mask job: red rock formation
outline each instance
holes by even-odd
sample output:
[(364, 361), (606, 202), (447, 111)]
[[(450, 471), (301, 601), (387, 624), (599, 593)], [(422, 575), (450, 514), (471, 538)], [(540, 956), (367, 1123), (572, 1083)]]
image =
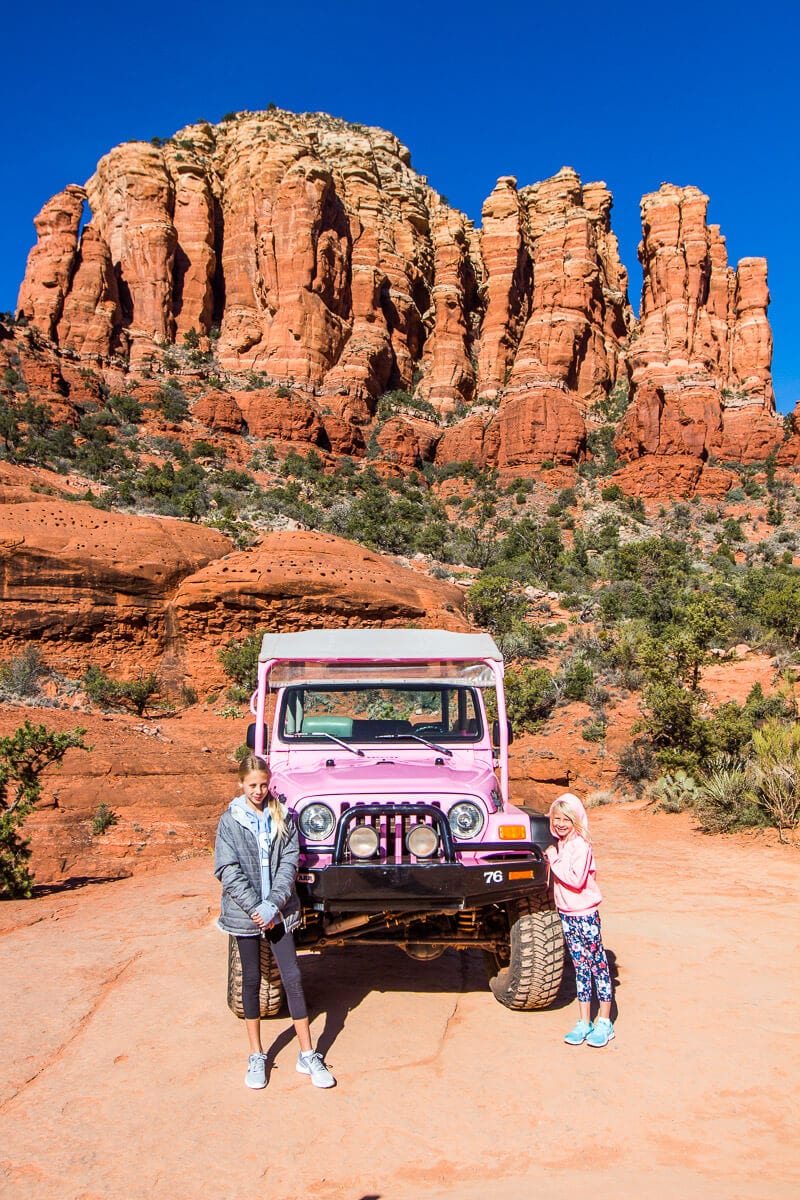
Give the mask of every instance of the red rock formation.
[(252, 436), (262, 440), (280, 440), (321, 445), (324, 440), (324, 429), (316, 406), (305, 397), (295, 394), (281, 396), (276, 389), (265, 389), (246, 392), (234, 392), (233, 397), (244, 419), (248, 431)]
[(99, 162), (96, 174), (85, 185), (95, 228), (107, 244), (117, 277), (123, 321), (132, 340), (131, 355), (137, 360), (136, 339), (156, 340), (173, 339), (175, 326), (173, 306), (174, 268), (177, 234), (173, 219), (175, 204), (175, 181), (169, 172), (163, 153), (150, 145), (134, 142), (118, 146)]
[(524, 392), (519, 391), (502, 405), (494, 423), (498, 431), (497, 465), (502, 469), (538, 468), (542, 462), (549, 460), (560, 464), (573, 463), (583, 456), (586, 444), (586, 427), (578, 409), (566, 391), (555, 386), (534, 385)]
[(506, 382), (529, 310), (532, 265), (523, 237), (523, 219), (516, 179), (510, 176), (498, 179), (495, 189), (483, 205), (480, 247), (486, 275), (482, 286), (484, 309), (478, 364), (481, 396), (494, 400)]
[(383, 459), (407, 470), (420, 467), (424, 461), (432, 461), (439, 436), (437, 428), (431, 423), (400, 416), (395, 416), (386, 421), (377, 432), (376, 441), (381, 450)]
[(108, 355), (117, 344), (117, 336), (122, 320), (117, 281), (108, 245), (95, 227), (91, 223), (83, 230), (72, 286), (63, 306), (63, 314), (58, 324), (58, 338), (66, 348), (82, 354), (97, 356)]
[(464, 592), (456, 586), (428, 578), (385, 557), (337, 537), (313, 533), (285, 532), (268, 534), (253, 548), (227, 556), (223, 563), (211, 563), (181, 583), (170, 609), (186, 650), (188, 670), (208, 673), (210, 656), (207, 651), (209, 636), (218, 638), (221, 645), (235, 635), (249, 634), (260, 628), (287, 630), (315, 627), (341, 627), (353, 625), (400, 626), (416, 624), (424, 628), (466, 629)]
[(215, 391), (207, 393), (195, 402), (192, 408), (192, 416), (213, 432), (237, 434), (241, 433), (245, 424), (241, 409), (234, 399), (226, 393)]
[(166, 600), (182, 578), (232, 549), (228, 539), (214, 530), (180, 521), (103, 512), (87, 504), (43, 501), (0, 505), (0, 634), (8, 644), (28, 645), (30, 638), (79, 648), (90, 643), (89, 660), (106, 663), (117, 653), (135, 650), (150, 658), (164, 654), (169, 636), (166, 617)]
[(604, 184), (582, 185), (575, 172), (565, 167), (556, 176), (520, 192), (532, 270), (532, 288), (528, 313), (505, 390), (505, 397), (513, 397), (531, 383), (560, 383), (570, 390), (584, 411), (609, 392), (617, 377), (620, 340), (626, 336), (630, 315), (626, 297), (627, 279), (609, 223), (611, 197)]
[(81, 187), (71, 185), (46, 203), (34, 221), (38, 240), (29, 255), (25, 277), (20, 289), (17, 310), (48, 338), (54, 338), (63, 311), (64, 301), (70, 289), (77, 252), (78, 232), (87, 192)]
[(718, 468), (704, 467), (702, 461), (691, 455), (672, 454), (667, 456), (647, 455), (637, 459), (613, 473), (612, 479), (626, 494), (654, 500), (670, 496), (688, 497), (697, 494), (713, 499), (722, 499), (730, 489), (738, 483), (738, 478), (734, 473)]
[(643, 237), (640, 252), (644, 275), (641, 321), (628, 355), (635, 390), (632, 404), (614, 442), (621, 457), (631, 459), (642, 454), (716, 456), (726, 460), (758, 461), (782, 439), (782, 427), (775, 415), (770, 373), (771, 336), (767, 315), (768, 297), (765, 260), (744, 259), (735, 272), (728, 267), (725, 244), (718, 227), (705, 224), (708, 199), (697, 189), (665, 185), (642, 201)]
[[(258, 371), (265, 386), (245, 400), (247, 427), (254, 436), (330, 447), (341, 454), (362, 452), (379, 399), (388, 390), (414, 390), (440, 414), (464, 416), (464, 430), (448, 427), (436, 453), (439, 460), (456, 444), (473, 457), (525, 472), (546, 459), (573, 463), (585, 453), (586, 429), (603, 422), (600, 404), (620, 382), (633, 381), (632, 407), (616, 443), (622, 456), (699, 454), (757, 460), (778, 437), (770, 379), (771, 342), (765, 262), (747, 258), (731, 271), (718, 227), (706, 225), (707, 199), (697, 189), (665, 186), (642, 201), (644, 287), (641, 324), (636, 328), (626, 296), (627, 281), (610, 224), (611, 196), (603, 183), (583, 183), (569, 167), (546, 181), (518, 190), (513, 177), (502, 177), (485, 204), (480, 235), (411, 169), (408, 151), (390, 134), (317, 114), (295, 115), (279, 110), (185, 128), (160, 147), (130, 142), (106, 154), (86, 188), (71, 187), (47, 204), (37, 219), (38, 238), (20, 294), (20, 308), (36, 330), (60, 348), (99, 358), (105, 372), (114, 352), (133, 368), (174, 371), (166, 350), (172, 341), (182, 350), (191, 329), (204, 339), (217, 324), (220, 335), (198, 347), (215, 358), (209, 374), (234, 373), (224, 386), (242, 410), (240, 373)], [(77, 243), (83, 197), (88, 196), (94, 217)], [(278, 384), (292, 391), (279, 405)], [(198, 367), (185, 354), (178, 366)]]

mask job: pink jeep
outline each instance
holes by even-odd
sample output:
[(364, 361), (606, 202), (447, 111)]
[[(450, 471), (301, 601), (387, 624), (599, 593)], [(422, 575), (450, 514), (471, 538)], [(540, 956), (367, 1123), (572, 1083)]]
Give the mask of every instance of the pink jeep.
[[(507, 753), (512, 731), (506, 717), (501, 653), (489, 635), (410, 629), (340, 629), (264, 635), (247, 744), (269, 759), (274, 787), (297, 817), (302, 848), (298, 888), (305, 912), (296, 939), (300, 948), (321, 950), (328, 946), (396, 944), (416, 959), (435, 959), (447, 948), (483, 950), (493, 995), (508, 1008), (528, 1010), (549, 1005), (558, 993), (564, 964), (561, 926), (549, 892), (544, 847), (552, 841), (545, 816), (509, 802)], [(273, 699), (272, 733), (268, 746), (265, 720)], [(273, 977), (271, 1011), (281, 1002)]]

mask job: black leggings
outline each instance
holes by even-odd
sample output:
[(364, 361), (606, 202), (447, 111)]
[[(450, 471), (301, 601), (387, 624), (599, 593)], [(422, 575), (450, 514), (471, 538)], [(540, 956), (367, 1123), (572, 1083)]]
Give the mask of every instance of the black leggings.
[[(287, 931), (282, 923), (266, 932), (266, 937), (270, 944), (271, 951), (276, 961), (284, 988), (291, 1019), (298, 1020), (308, 1016), (298, 960), (292, 934)], [(236, 937), (242, 965), (242, 996), (244, 1015), (246, 1019), (260, 1018), (260, 994), (261, 971), (260, 960), (262, 940), (260, 936)]]

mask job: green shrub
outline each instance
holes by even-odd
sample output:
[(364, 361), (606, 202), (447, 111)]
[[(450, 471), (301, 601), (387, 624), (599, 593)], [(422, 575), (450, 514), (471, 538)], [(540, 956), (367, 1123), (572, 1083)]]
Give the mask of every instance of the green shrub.
[(635, 784), (651, 780), (655, 775), (657, 767), (657, 761), (651, 743), (637, 739), (624, 747), (620, 754), (618, 762), (618, 774)]
[(0, 695), (30, 697), (38, 695), (40, 691), (40, 680), (47, 670), (37, 646), (29, 645), (20, 655), (0, 665)]
[(557, 692), (555, 682), (546, 668), (523, 665), (519, 669), (509, 668), (505, 676), (507, 711), (514, 727), (520, 730), (533, 730), (550, 715), (555, 705)]
[(742, 828), (767, 824), (767, 819), (754, 794), (750, 776), (744, 761), (730, 754), (720, 754), (711, 759), (706, 770), (700, 779), (699, 793), (695, 808), (700, 828), (707, 833), (723, 833)]
[(0, 739), (0, 898), (30, 898), (34, 880), (28, 866), (31, 854), (29, 840), (19, 836), (24, 819), (32, 812), (41, 796), (41, 773), (52, 765), (59, 766), (70, 748), (90, 750), (83, 740), (85, 729), (79, 728), (59, 733), (49, 730), (43, 725), (34, 726), (27, 721), (11, 735)]
[(592, 685), (594, 680), (594, 673), (590, 664), (583, 657), (577, 657), (565, 665), (563, 672), (563, 697), (568, 700), (585, 700), (589, 689)]
[(179, 386), (169, 384), (162, 387), (158, 395), (156, 403), (158, 408), (165, 420), (172, 424), (179, 424), (189, 416), (189, 407), (185, 396)]
[(259, 656), (265, 630), (260, 630), (239, 641), (232, 639), (225, 647), (217, 650), (217, 656), (227, 676), (235, 683), (228, 693), (229, 698), (241, 702), (248, 700), (256, 687)]
[(800, 821), (800, 724), (794, 722), (790, 725), (773, 718), (753, 733), (753, 746), (754, 756), (751, 771), (754, 792), (762, 809), (770, 822), (777, 830), (782, 841), (784, 831), (795, 829)]
[(99, 836), (105, 833), (108, 828), (118, 823), (119, 817), (105, 802), (101, 802), (98, 806), (94, 817), (92, 821), (91, 831), (94, 836)]
[(144, 673), (143, 669), (137, 678), (129, 681), (116, 681), (96, 666), (90, 666), (83, 675), (82, 684), (86, 693), (93, 702), (105, 707), (131, 708), (140, 718), (151, 704), (152, 698), (160, 692), (157, 676), (154, 672)]

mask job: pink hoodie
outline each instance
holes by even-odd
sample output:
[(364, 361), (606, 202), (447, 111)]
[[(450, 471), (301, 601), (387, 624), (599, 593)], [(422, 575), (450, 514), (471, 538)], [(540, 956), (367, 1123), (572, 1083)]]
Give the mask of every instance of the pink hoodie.
[[(595, 911), (603, 898), (596, 882), (596, 870), (591, 844), (576, 827), (563, 841), (559, 841), (555, 853), (548, 856), (554, 883), (554, 899), (558, 911), (570, 915), (583, 914)], [(588, 832), (588, 819), (584, 806), (575, 794), (567, 793), (559, 797), (549, 811), (551, 832), (556, 836), (552, 826), (553, 807), (557, 803), (563, 804), (580, 827)]]

